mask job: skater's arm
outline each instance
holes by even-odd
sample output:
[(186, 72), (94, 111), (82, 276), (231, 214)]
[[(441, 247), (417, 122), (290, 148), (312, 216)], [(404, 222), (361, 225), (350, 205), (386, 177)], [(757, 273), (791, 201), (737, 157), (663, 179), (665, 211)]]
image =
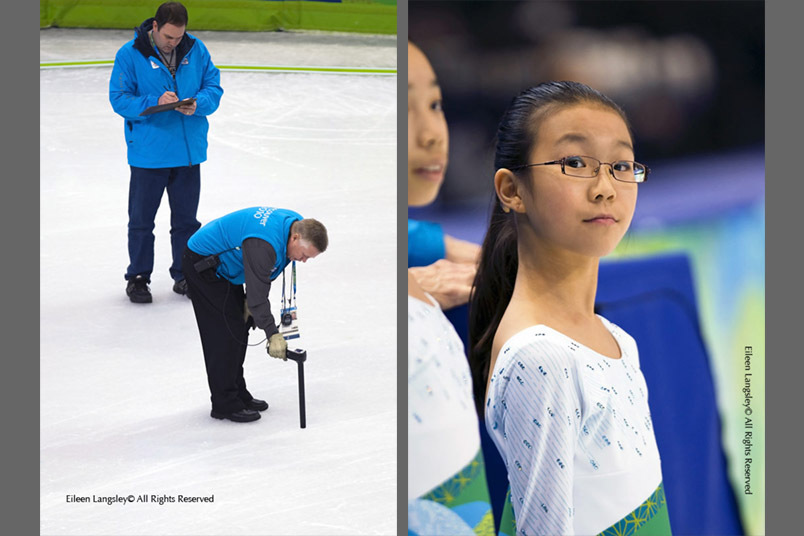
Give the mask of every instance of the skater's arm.
[(276, 260), (276, 253), (274, 249), (268, 242), (258, 238), (249, 238), (243, 241), (242, 246), (244, 273), (248, 306), (257, 327), (264, 330), (268, 338), (279, 331), (271, 311), (270, 303), (268, 298), (271, 285), (270, 275)]

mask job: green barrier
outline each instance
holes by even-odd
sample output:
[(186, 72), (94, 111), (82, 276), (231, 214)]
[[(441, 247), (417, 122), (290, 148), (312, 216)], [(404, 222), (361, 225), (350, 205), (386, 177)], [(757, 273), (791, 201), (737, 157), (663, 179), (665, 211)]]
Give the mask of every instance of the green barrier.
[(221, 71), (251, 71), (274, 72), (289, 72), (323, 74), (351, 74), (374, 75), (397, 75), (396, 69), (368, 68), (342, 67), (307, 67), (285, 66), (256, 66), (234, 65), (216, 65)]
[[(248, 31), (307, 30), (381, 34), (396, 34), (396, 0), (287, 1), (281, 0), (183, 0), (189, 16), (188, 30)], [(77, 2), (73, 0), (40, 0), (40, 27), (128, 29), (134, 28), (153, 15), (162, 1), (144, 2), (133, 0), (93, 0)]]
[[(215, 65), (222, 71), (271, 72), (289, 73), (326, 74), (371, 75), (385, 75), (394, 76), (398, 73), (396, 69), (382, 68), (338, 67), (289, 66), (247, 65)], [(111, 67), (115, 64), (113, 60), (80, 60), (72, 61), (39, 62), (40, 69), (78, 68), (89, 67)]]

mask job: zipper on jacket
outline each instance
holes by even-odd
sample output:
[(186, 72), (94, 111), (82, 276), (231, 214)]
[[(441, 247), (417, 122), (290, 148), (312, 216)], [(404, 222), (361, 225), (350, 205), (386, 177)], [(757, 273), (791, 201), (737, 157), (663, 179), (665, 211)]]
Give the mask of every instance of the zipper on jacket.
[[(187, 150), (188, 166), (193, 166), (192, 162), (189, 144), (187, 137), (184, 113), (181, 117), (181, 122), (183, 134), (186, 150)], [(175, 95), (179, 98), (178, 87), (176, 79), (174, 75), (170, 75), (170, 72), (164, 64), (160, 62), (162, 66), (168, 73), (171, 78), (172, 83)], [(180, 63), (175, 71), (177, 75), (180, 67)]]

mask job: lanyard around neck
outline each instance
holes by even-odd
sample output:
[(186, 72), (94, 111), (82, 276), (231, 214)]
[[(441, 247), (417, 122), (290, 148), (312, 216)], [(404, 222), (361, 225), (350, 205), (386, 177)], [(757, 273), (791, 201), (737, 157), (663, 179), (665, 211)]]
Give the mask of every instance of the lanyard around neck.
[[(156, 45), (153, 36), (153, 31), (150, 31), (149, 34), (150, 42), (152, 46), (159, 56), (164, 65), (168, 68), (172, 76), (174, 76), (177, 69), (162, 52)], [(175, 60), (176, 58), (176, 52), (174, 48), (171, 54)], [(172, 63), (177, 63), (176, 60)]]
[(283, 268), (282, 277), (282, 286), (283, 284), (281, 301), (282, 303), (282, 308), (290, 308), (291, 306), (295, 306), (296, 300), (296, 272), (295, 261), (292, 261), (291, 278), (292, 292), (292, 296), (286, 300), (285, 295), (286, 284), (285, 277), (285, 271)]

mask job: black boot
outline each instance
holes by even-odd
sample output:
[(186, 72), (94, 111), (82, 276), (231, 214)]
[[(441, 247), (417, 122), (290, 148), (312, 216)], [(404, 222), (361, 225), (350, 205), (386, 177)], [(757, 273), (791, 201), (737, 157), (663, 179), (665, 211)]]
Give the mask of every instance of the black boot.
[(150, 281), (142, 275), (138, 275), (133, 278), (129, 279), (126, 290), (128, 296), (133, 303), (152, 303), (152, 296), (148, 284)]
[(182, 279), (175, 282), (173, 286), (173, 291), (181, 295), (186, 295), (189, 299), (189, 292), (188, 285), (186, 279)]
[(247, 409), (251, 410), (260, 411), (264, 411), (268, 409), (269, 405), (266, 401), (254, 398), (249, 401), (245, 403)]
[(232, 413), (220, 413), (214, 410), (211, 411), (211, 417), (218, 419), (228, 419), (234, 422), (251, 422), (260, 419), (260, 413), (256, 411), (248, 409), (243, 409)]

